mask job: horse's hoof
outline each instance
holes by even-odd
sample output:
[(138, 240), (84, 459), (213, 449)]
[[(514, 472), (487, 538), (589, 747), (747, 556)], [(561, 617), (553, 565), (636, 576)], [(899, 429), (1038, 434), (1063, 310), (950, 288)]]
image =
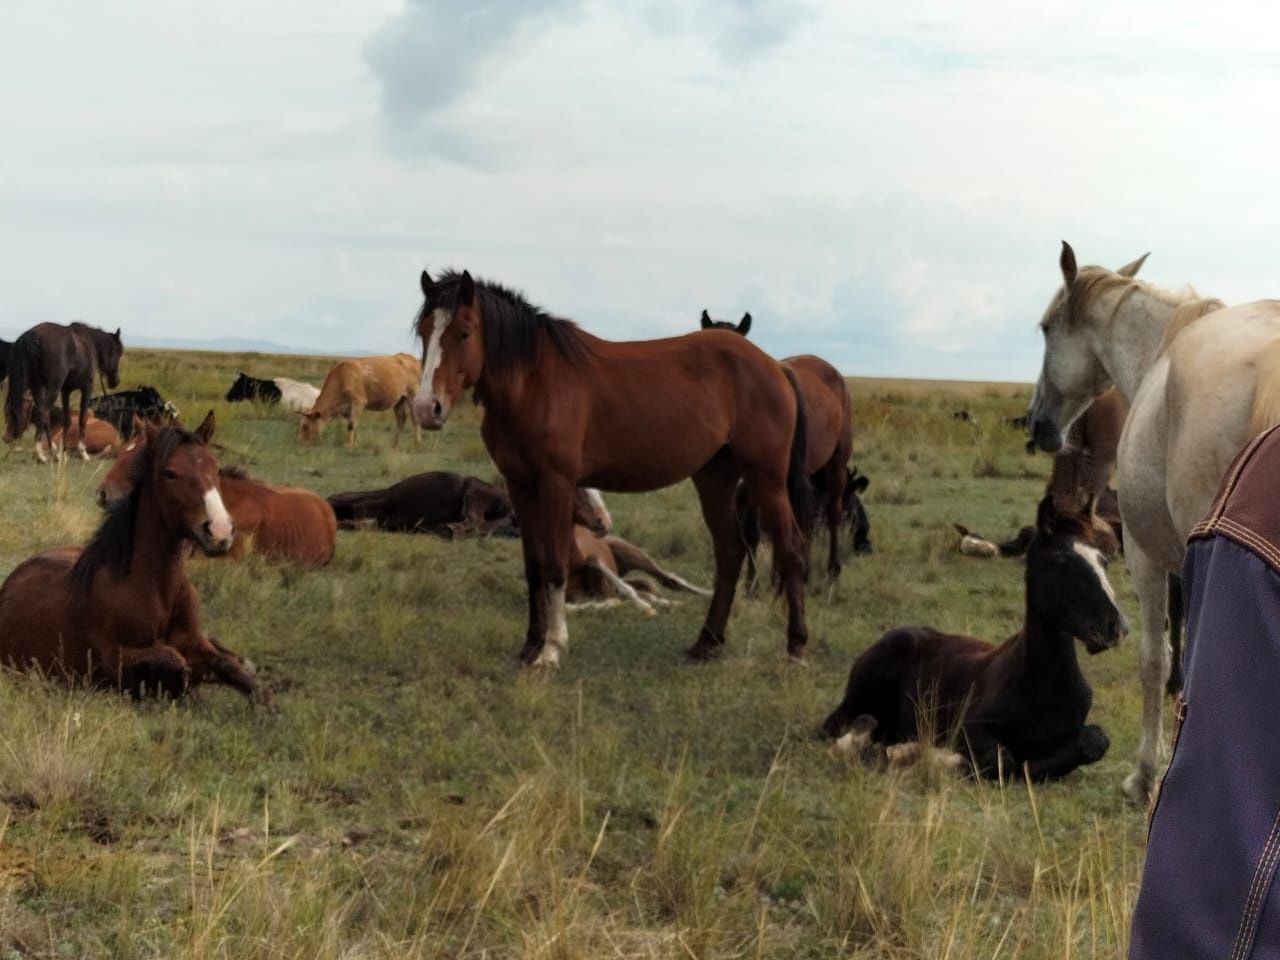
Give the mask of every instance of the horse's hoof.
[(686, 651), (686, 658), (691, 661), (696, 662), (708, 662), (719, 657), (722, 650), (722, 645), (705, 643), (699, 641)]
[(805, 657), (806, 649), (806, 645), (799, 645), (795, 646), (788, 646), (787, 655), (788, 662), (794, 664), (802, 666), (807, 666), (808, 662)]
[(1152, 785), (1152, 777), (1141, 770), (1135, 770), (1123, 781), (1123, 791), (1127, 799), (1136, 806), (1145, 807), (1150, 804)]

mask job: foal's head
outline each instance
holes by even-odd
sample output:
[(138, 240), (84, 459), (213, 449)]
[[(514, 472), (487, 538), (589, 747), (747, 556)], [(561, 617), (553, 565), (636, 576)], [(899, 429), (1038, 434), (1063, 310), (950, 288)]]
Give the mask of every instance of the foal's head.
[(598, 536), (606, 536), (611, 530), (613, 521), (600, 492), (593, 488), (580, 488), (575, 488), (573, 500), (573, 519), (575, 524), (586, 527)]
[(1047, 452), (1057, 452), (1064, 444), (1064, 431), (1088, 406), (1112, 384), (1099, 356), (1098, 346), (1101, 329), (1110, 318), (1096, 308), (1099, 292), (1129, 285), (1146, 259), (1145, 255), (1114, 271), (1094, 266), (1078, 268), (1073, 248), (1063, 241), (1059, 265), (1064, 283), (1055, 293), (1040, 322), (1044, 340), (1043, 366), (1028, 413), (1028, 426), (1034, 443)]
[(728, 330), (737, 332), (746, 337), (751, 329), (752, 318), (749, 312), (744, 313), (741, 321), (736, 324), (731, 321), (717, 320), (710, 317), (708, 311), (704, 309), (701, 315), (701, 330), (715, 329)]
[(1095, 531), (1090, 517), (1059, 512), (1050, 496), (1046, 496), (1039, 505), (1035, 533), (1026, 553), (1026, 585), (1029, 613), (1080, 640), (1091, 654), (1116, 646), (1127, 633), (1127, 620), (1119, 607), (1105, 570), (1108, 559), (1095, 542)]

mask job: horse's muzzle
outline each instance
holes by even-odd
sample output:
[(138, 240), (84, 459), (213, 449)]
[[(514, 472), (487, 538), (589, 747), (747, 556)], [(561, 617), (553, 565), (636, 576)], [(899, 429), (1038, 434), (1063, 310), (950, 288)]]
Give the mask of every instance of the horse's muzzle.
[(1117, 610), (1115, 614), (1101, 629), (1084, 639), (1085, 648), (1089, 654), (1094, 655), (1115, 647), (1128, 635), (1129, 629), (1128, 621), (1123, 612)]
[(1032, 442), (1041, 450), (1048, 453), (1056, 453), (1064, 446), (1064, 438), (1062, 432), (1055, 423), (1044, 417), (1038, 417), (1031, 423), (1031, 434)]
[(442, 429), (448, 418), (451, 406), (434, 397), (429, 398), (420, 396), (413, 399), (412, 410), (415, 419), (419, 426), (425, 429), (432, 430)]
[(226, 531), (219, 531), (223, 535), (214, 534), (213, 525), (210, 521), (206, 521), (195, 531), (195, 539), (202, 552), (209, 556), (221, 556), (229, 552), (234, 542), (234, 525), (227, 525)]

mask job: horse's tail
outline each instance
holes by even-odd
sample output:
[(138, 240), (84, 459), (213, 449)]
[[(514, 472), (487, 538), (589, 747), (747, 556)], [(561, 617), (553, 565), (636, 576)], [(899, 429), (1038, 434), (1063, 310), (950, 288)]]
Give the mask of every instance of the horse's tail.
[(796, 526), (806, 579), (808, 572), (808, 546), (816, 514), (815, 500), (807, 469), (807, 423), (808, 417), (804, 400), (794, 372), (784, 366), (783, 371), (791, 385), (796, 401), (796, 418), (790, 453), (787, 478), (787, 491)]
[(25, 433), (30, 421), (30, 413), (24, 406), (24, 398), (29, 389), (41, 345), (39, 335), (33, 331), (28, 331), (19, 336), (12, 346), (9, 358), (9, 385), (4, 407), (5, 423), (4, 439), (8, 442), (16, 441)]

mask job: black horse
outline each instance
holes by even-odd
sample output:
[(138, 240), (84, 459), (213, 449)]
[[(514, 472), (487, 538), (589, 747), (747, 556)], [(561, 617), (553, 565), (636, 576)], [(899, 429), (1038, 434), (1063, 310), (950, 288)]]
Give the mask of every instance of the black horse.
[(47, 461), (46, 445), (51, 445), (50, 409), (60, 394), (64, 423), (71, 423), (70, 396), (74, 391), (80, 393), (79, 426), (81, 441), (78, 451), (87, 458), (84, 442), (86, 415), (93, 395), (94, 377), (100, 375), (112, 390), (119, 384), (119, 364), (123, 350), (120, 330), (111, 333), (80, 323), (67, 326), (51, 323), (41, 323), (23, 333), (12, 346), (9, 358), (9, 389), (5, 405), (5, 440), (10, 443), (21, 437), (29, 424), (23, 401), (28, 390), (33, 399), (30, 417), (36, 428), (36, 455), (42, 462)]
[(251, 377), (242, 370), (224, 398), (228, 402), (253, 401), (270, 404), (278, 403), (281, 399), (282, 394), (278, 385), (272, 380)]
[(6, 379), (8, 371), (9, 356), (12, 346), (10, 342), (0, 338), (0, 385)]
[(1026, 555), (1026, 613), (1022, 630), (999, 646), (968, 636), (945, 634), (927, 627), (907, 627), (890, 630), (855, 660), (843, 700), (824, 722), (824, 734), (834, 738), (852, 730), (855, 749), (864, 756), (883, 758), (886, 747), (930, 740), (946, 744), (952, 736), (974, 773), (988, 777), (1015, 774), (1025, 765), (1032, 780), (1055, 779), (1103, 757), (1110, 742), (1100, 727), (1086, 723), (1093, 694), (1079, 667), (1075, 647), (1077, 637), (1091, 655), (1116, 645), (1128, 630), (1103, 568), (1103, 557), (1094, 540), (1095, 528), (1088, 518), (1058, 512), (1050, 496), (1040, 503), (1035, 533)]
[(178, 409), (170, 402), (165, 400), (155, 388), (150, 386), (140, 386), (135, 389), (102, 395), (92, 400), (92, 410), (99, 419), (110, 422), (124, 439), (130, 439), (133, 433), (135, 416), (158, 426), (178, 425)]

